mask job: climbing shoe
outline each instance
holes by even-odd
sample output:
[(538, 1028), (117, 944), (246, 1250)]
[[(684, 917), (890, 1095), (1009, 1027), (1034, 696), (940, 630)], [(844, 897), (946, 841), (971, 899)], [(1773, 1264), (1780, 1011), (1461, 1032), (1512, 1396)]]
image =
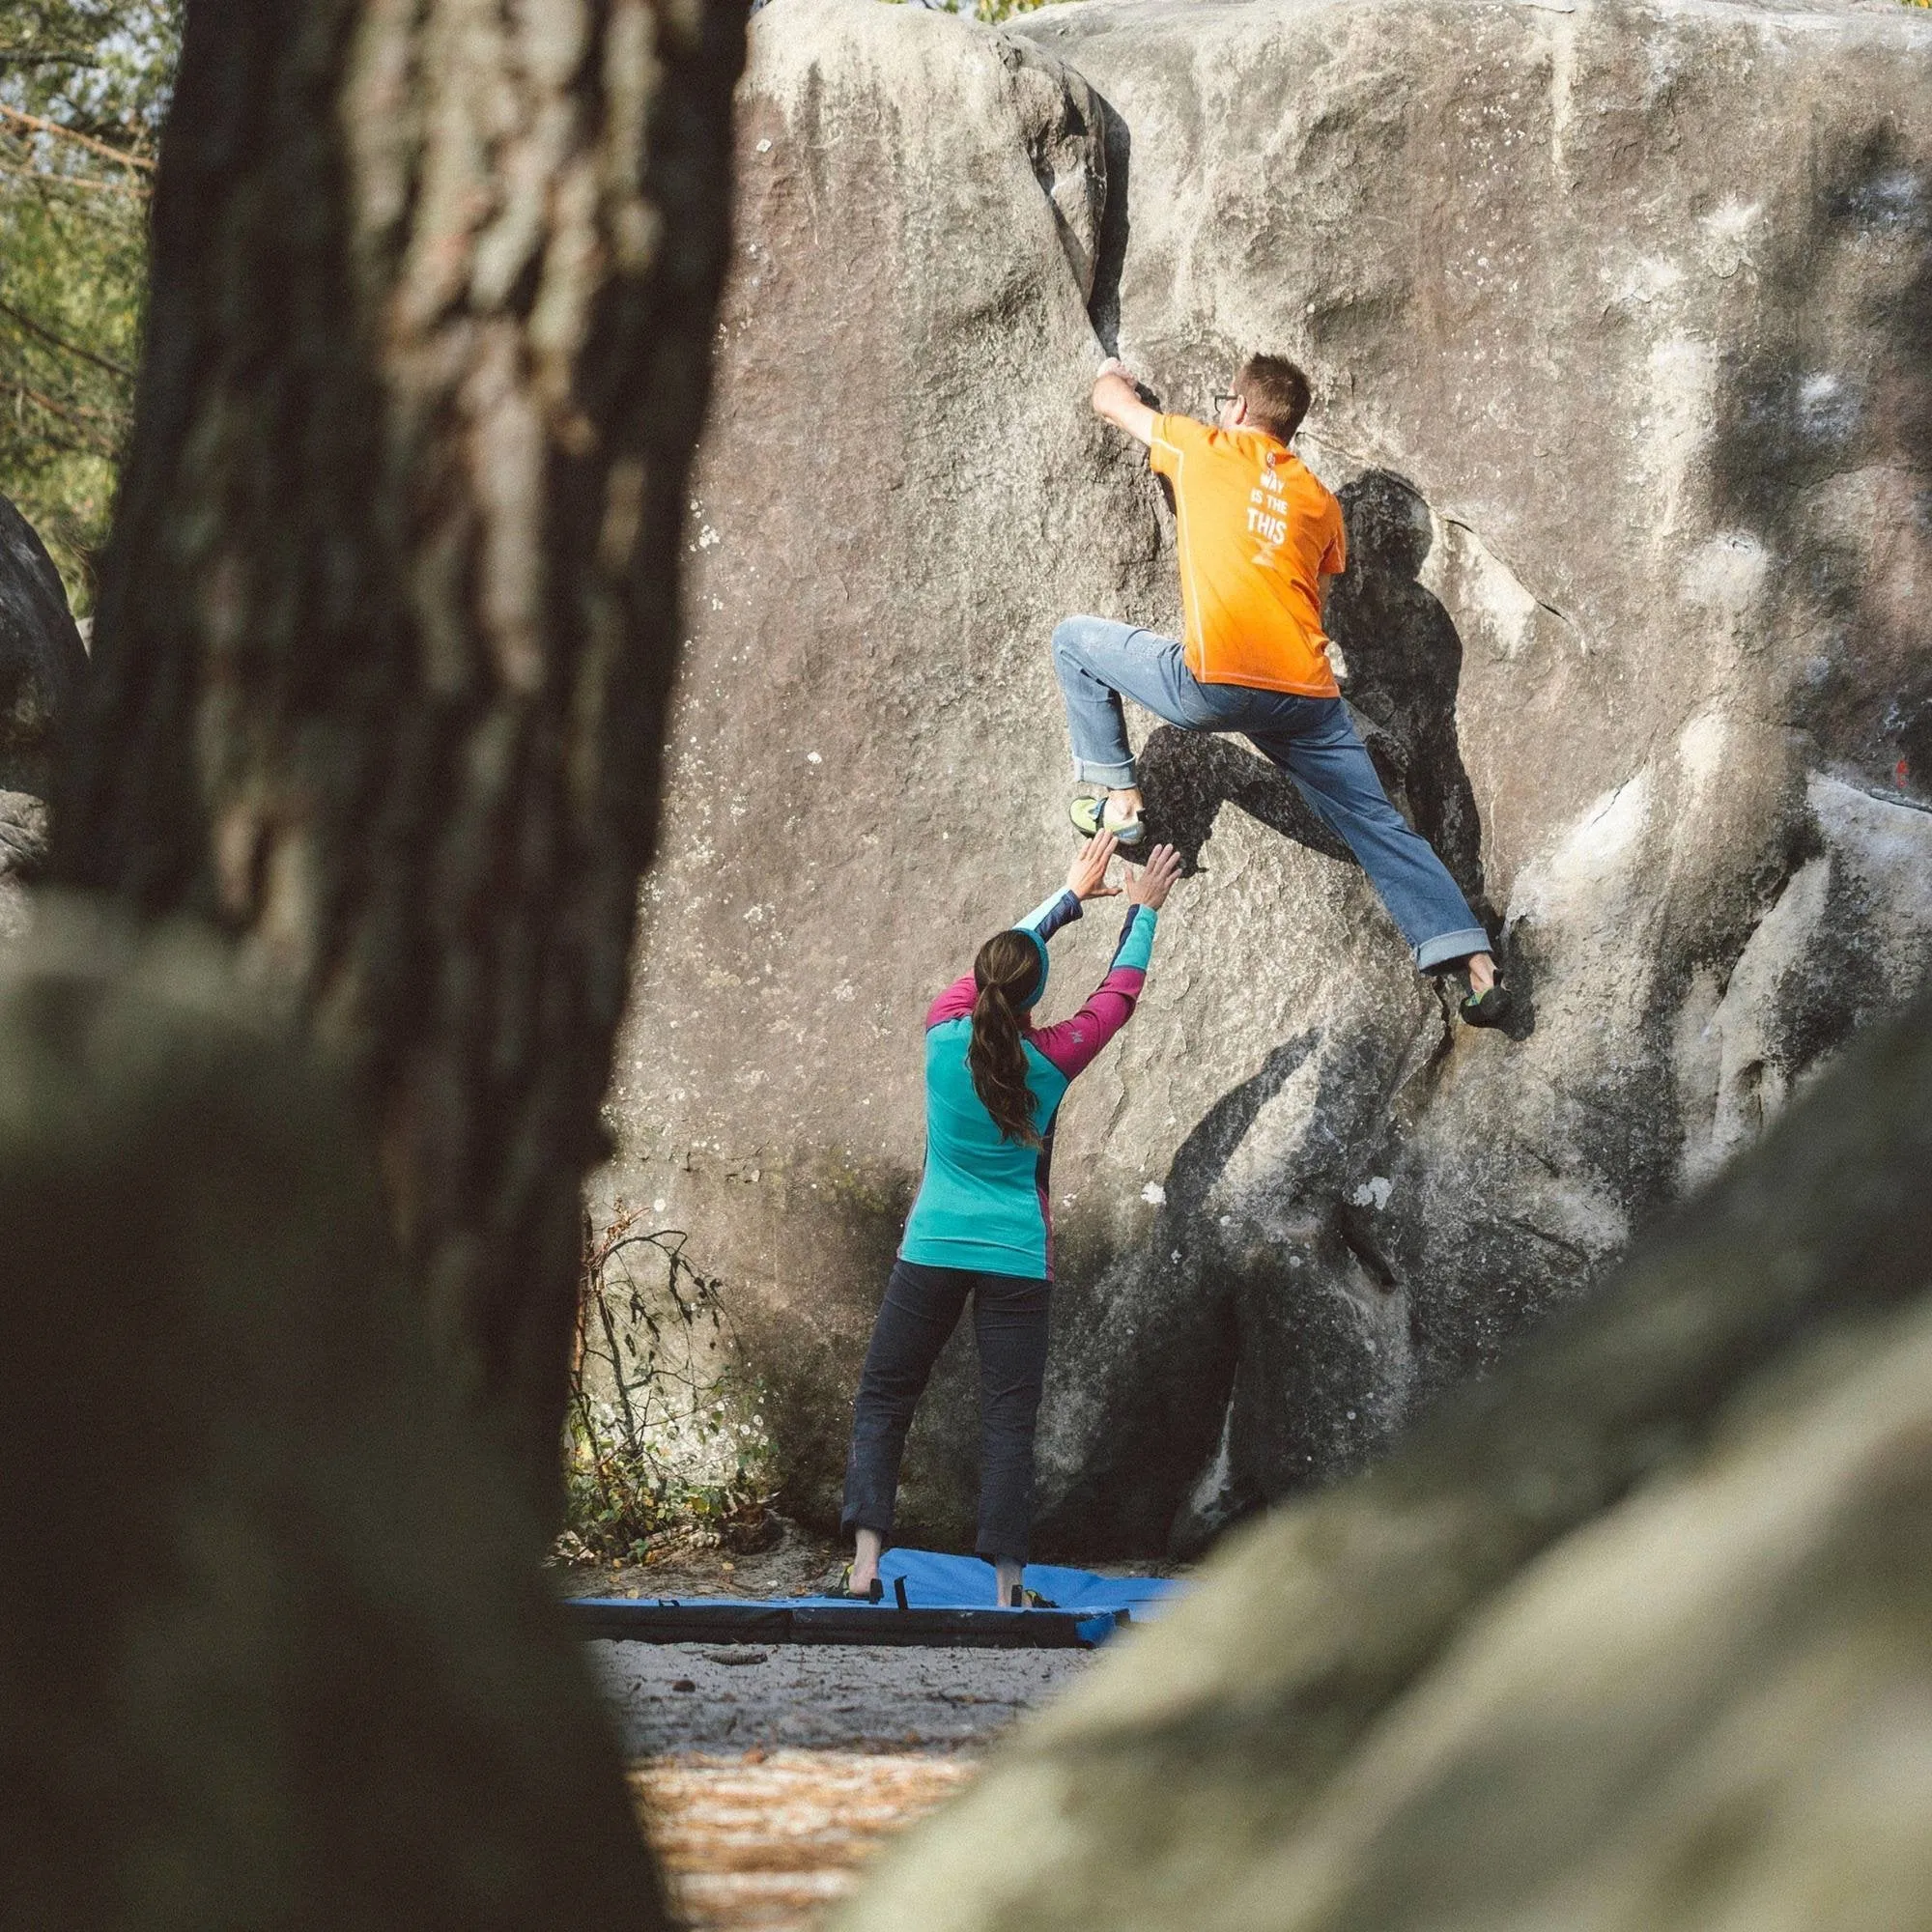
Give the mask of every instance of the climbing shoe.
[(1083, 837), (1091, 838), (1103, 830), (1112, 835), (1122, 847), (1137, 846), (1145, 838), (1145, 825), (1139, 815), (1123, 816), (1117, 811), (1110, 799), (1083, 795), (1070, 801), (1069, 815), (1073, 826)]
[(1459, 1004), (1459, 1012), (1463, 1022), (1473, 1027), (1491, 1029), (1506, 1026), (1511, 1014), (1512, 1003), (1508, 991), (1498, 981), (1479, 997), (1471, 993), (1464, 993)]
[(1009, 1607), (1016, 1609), (1056, 1609), (1060, 1607), (1056, 1603), (1031, 1588), (1016, 1584), (1011, 1587)]

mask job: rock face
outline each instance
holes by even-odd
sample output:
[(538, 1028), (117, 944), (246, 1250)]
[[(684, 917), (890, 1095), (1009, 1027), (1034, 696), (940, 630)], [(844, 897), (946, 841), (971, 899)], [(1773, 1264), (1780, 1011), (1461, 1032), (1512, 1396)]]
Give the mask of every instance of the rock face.
[[(719, 408), (693, 494), (691, 618), (664, 834), (612, 1106), (615, 1190), (656, 1203), (733, 1285), (807, 1512), (831, 1512), (858, 1359), (920, 1163), (919, 1024), (926, 1000), (1065, 867), (1065, 733), (1045, 649), (1055, 620), (1079, 610), (1178, 627), (1169, 518), (1138, 454), (1086, 413), (1094, 361), (1118, 346), (1168, 406), (1199, 413), (1250, 347), (1296, 355), (1317, 388), (1301, 449), (1348, 507), (1353, 563), (1330, 604), (1348, 692), (1395, 793), (1497, 925), (1529, 1019), (1514, 1040), (1451, 1026), (1356, 869), (1242, 742), (1144, 732), (1149, 797), (1201, 868), (1165, 916), (1142, 1013), (1064, 1109), (1053, 1187), (1061, 1280), (1041, 1453), (1042, 1542), (1066, 1551), (1192, 1546), (1249, 1509), (1364, 1463), (1435, 1393), (1498, 1362), (1923, 974), (1932, 947), (1932, 669), (1922, 613), (1932, 556), (1932, 20), (1910, 10), (1855, 6), (1082, 3), (1001, 31), (865, 0), (779, 0), (758, 14), (742, 99), (737, 258), (720, 333)], [(908, 1471), (906, 1528), (957, 1535), (973, 1496), (971, 1361), (945, 1364)], [(1107, 916), (1060, 941), (1056, 1017), (1105, 963)]]
[(47, 838), (46, 797), (51, 789), (56, 724), (77, 696), (88, 661), (58, 574), (38, 535), (9, 500), (0, 496), (0, 942), (19, 936), (26, 923), (21, 887), (44, 863)]
[(58, 719), (77, 696), (88, 661), (57, 571), (36, 532), (9, 500), (0, 497), (0, 792), (29, 792), (44, 798), (50, 788), (53, 765), (53, 732)]

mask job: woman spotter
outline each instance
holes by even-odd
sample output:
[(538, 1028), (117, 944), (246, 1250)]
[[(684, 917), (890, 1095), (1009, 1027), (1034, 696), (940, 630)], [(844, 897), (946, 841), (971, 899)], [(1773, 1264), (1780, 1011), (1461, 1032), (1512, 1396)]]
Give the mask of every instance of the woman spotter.
[(981, 1489), (976, 1549), (996, 1568), (998, 1604), (1015, 1602), (1028, 1548), (1033, 1494), (1035, 1431), (1046, 1361), (1052, 1266), (1048, 1172), (1055, 1115), (1069, 1086), (1132, 1015), (1149, 967), (1157, 916), (1180, 870), (1172, 847), (1155, 847), (1144, 868), (1127, 876), (1127, 916), (1106, 975), (1075, 1014), (1051, 1026), (1033, 1024), (1048, 975), (1047, 942), (1093, 899), (1117, 894), (1105, 881), (1116, 840), (1104, 832), (1084, 845), (1062, 888), (1019, 923), (987, 939), (969, 972), (940, 993), (925, 1017), (926, 1158), (924, 1172), (877, 1319), (856, 1399), (841, 1526), (857, 1542), (849, 1587), (854, 1595), (869, 1595), (893, 1522), (901, 1458), (912, 1417), (939, 1353), (971, 1299), (980, 1361)]

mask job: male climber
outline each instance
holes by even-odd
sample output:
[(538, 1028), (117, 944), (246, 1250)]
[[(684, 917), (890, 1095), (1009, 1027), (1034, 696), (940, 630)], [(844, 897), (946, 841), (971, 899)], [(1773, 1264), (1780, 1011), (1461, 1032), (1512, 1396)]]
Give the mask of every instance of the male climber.
[(1419, 971), (1466, 980), (1459, 1010), (1469, 1025), (1496, 1027), (1508, 1017), (1508, 994), (1497, 979), (1488, 936), (1431, 845), (1390, 805), (1341, 697), (1324, 647), (1323, 580), (1346, 567), (1345, 534), (1339, 504), (1289, 447), (1310, 403), (1309, 381), (1295, 363), (1259, 354), (1242, 363), (1212, 425), (1150, 409), (1122, 361), (1103, 363), (1091, 396), (1095, 412), (1149, 446), (1151, 465), (1174, 489), (1185, 643), (1125, 624), (1091, 616), (1069, 617), (1055, 630), (1051, 647), (1070, 726), (1075, 782), (1104, 787), (1104, 795), (1074, 798), (1072, 822), (1086, 837), (1103, 829), (1128, 848), (1143, 840), (1142, 801), (1125, 728), (1122, 695), (1185, 730), (1241, 733), (1293, 781), (1310, 805), (1353, 851), (1408, 943)]

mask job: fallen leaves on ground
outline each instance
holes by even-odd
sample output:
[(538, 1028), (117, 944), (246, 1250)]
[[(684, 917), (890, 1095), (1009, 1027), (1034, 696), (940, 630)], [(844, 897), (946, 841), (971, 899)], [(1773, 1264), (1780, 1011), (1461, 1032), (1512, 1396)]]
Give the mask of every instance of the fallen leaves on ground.
[(806, 1932), (855, 1885), (858, 1870), (891, 1836), (966, 1786), (978, 1770), (978, 1760), (919, 1753), (871, 1754), (785, 1748), (732, 1757), (695, 1756), (652, 1761), (632, 1770), (631, 1780), (680, 1919), (696, 1932)]

